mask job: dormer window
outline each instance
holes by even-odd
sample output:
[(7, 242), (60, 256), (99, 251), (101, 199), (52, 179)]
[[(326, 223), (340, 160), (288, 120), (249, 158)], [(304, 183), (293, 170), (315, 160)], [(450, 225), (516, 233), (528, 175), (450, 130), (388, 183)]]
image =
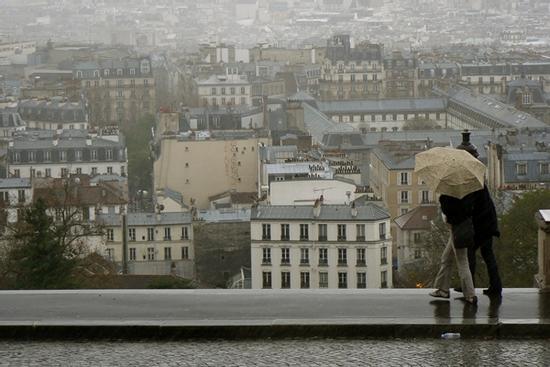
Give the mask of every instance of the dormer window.
[(522, 104), (527, 105), (532, 104), (532, 93), (528, 91), (522, 94)]
[(136, 72), (135, 68), (131, 68), (130, 71), (130, 75), (135, 75), (135, 70)]
[(76, 77), (78, 78), (82, 78), (83, 76), (83, 75), (82, 71), (77, 71), (76, 73)]
[(94, 73), (94, 77), (98, 78), (100, 77), (100, 73), (99, 70), (95, 70)]
[(108, 69), (104, 69), (104, 76), (109, 76), (110, 72), (110, 70)]
[(31, 162), (35, 161), (35, 157), (36, 155), (34, 151), (29, 151), (28, 154), (28, 160)]

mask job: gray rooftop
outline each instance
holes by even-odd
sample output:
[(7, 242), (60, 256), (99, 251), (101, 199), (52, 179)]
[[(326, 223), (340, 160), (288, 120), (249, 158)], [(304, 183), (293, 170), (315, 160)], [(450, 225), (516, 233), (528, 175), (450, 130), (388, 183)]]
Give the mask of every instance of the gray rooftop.
[(320, 215), (315, 219), (312, 206), (288, 206), (284, 205), (278, 206), (267, 206), (263, 205), (252, 209), (251, 220), (261, 221), (264, 220), (276, 220), (280, 221), (291, 220), (300, 220), (335, 221), (378, 221), (390, 218), (389, 213), (374, 203), (366, 203), (365, 206), (356, 206), (357, 214), (354, 218), (352, 215), (352, 209), (346, 205), (322, 205)]
[(333, 121), (323, 113), (307, 103), (301, 103), (304, 110), (304, 123), (307, 130), (312, 137), (320, 144), (322, 143), (324, 134), (332, 132), (350, 132), (355, 130), (351, 125), (343, 123), (336, 123)]
[(372, 100), (345, 100), (339, 101), (317, 102), (320, 111), (327, 114), (362, 113), (381, 113), (404, 112), (441, 112), (445, 111), (446, 105), (444, 98), (422, 98), (420, 99), (394, 99)]
[[(187, 212), (171, 212), (167, 213), (158, 214), (154, 213), (127, 213), (127, 226), (147, 226), (170, 225), (186, 225), (191, 224), (191, 214)], [(98, 220), (108, 226), (122, 226), (122, 216), (117, 214), (102, 214), (98, 216)]]
[(0, 179), (0, 189), (21, 188), (28, 188), (32, 187), (30, 178), (3, 178), (5, 179)]
[(488, 96), (476, 96), (468, 89), (460, 87), (453, 87), (448, 92), (450, 101), (466, 107), (490, 119), (495, 121), (503, 128), (507, 127), (512, 128), (526, 128), (541, 129), (549, 126), (529, 114), (518, 110), (511, 106), (498, 101)]
[(230, 222), (246, 222), (250, 221), (251, 215), (251, 210), (243, 208), (244, 209), (231, 209), (209, 210), (201, 210), (197, 213), (199, 220), (209, 223)]

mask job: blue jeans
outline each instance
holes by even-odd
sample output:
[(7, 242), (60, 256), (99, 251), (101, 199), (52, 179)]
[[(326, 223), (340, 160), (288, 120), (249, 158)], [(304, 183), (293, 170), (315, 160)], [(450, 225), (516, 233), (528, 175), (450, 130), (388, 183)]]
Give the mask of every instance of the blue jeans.
[(495, 256), (492, 247), (493, 238), (491, 237), (476, 242), (475, 247), (468, 249), (468, 260), (470, 271), (472, 275), (472, 279), (475, 285), (476, 257), (476, 253), (477, 249), (480, 249), (481, 255), (486, 265), (489, 278), (489, 290), (496, 292), (502, 292), (502, 285)]

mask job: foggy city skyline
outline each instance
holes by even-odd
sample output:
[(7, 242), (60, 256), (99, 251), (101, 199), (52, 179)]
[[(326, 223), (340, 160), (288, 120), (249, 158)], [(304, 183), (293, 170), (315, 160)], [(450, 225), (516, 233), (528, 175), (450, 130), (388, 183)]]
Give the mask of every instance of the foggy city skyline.
[[(508, 365), (542, 365), (549, 360), (550, 301), (550, 0), (0, 0), (0, 365), (142, 365), (223, 366)], [(455, 249), (456, 222), (463, 220), (470, 240), (471, 249)], [(451, 219), (444, 195), (462, 205)], [(447, 272), (458, 259), (460, 278)], [(451, 156), (436, 167), (440, 151)], [(486, 206), (477, 210), (479, 195)]]

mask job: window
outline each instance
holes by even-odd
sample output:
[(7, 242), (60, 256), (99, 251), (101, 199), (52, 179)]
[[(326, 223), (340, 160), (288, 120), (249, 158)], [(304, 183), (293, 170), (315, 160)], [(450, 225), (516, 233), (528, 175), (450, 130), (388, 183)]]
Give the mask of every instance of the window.
[(185, 260), (189, 259), (189, 248), (187, 246), (183, 246), (181, 249), (181, 257), (184, 261)]
[(14, 169), (13, 173), (13, 177), (17, 177), (16, 178), (20, 177), (20, 169)]
[(281, 248), (281, 265), (289, 265), (290, 263), (290, 248)]
[(182, 232), (181, 230), (181, 239), (186, 240), (190, 239), (189, 238), (188, 227), (185, 226), (181, 228)]
[(113, 174), (113, 168), (112, 166), (108, 166), (107, 169), (107, 174), (111, 174), (109, 175)]
[(45, 177), (51, 177), (51, 169), (49, 168), (45, 168)]
[(291, 288), (291, 283), (290, 272), (281, 272), (281, 288), (283, 289), (287, 289)]
[(300, 240), (305, 241), (309, 240), (309, 228), (308, 224), (300, 224)]
[(380, 223), (379, 226), (379, 238), (382, 239), (386, 239), (386, 223)]
[(310, 273), (308, 272), (301, 272), (300, 275), (300, 287), (305, 289), (310, 288)]
[(347, 288), (347, 273), (345, 272), (338, 272), (338, 288), (343, 288), (341, 289)]
[(549, 163), (540, 163), (540, 174), (543, 175), (548, 175), (549, 173)]
[(132, 247), (133, 248), (129, 248), (129, 260), (131, 261), (135, 261), (136, 259), (136, 248)]
[(338, 248), (338, 264), (339, 266), (343, 266), (347, 265), (347, 249), (345, 248)]
[(169, 227), (165, 227), (164, 230), (164, 238), (165, 242), (167, 240), (171, 240), (171, 228)]
[(300, 251), (300, 264), (303, 265), (309, 264), (309, 249), (307, 248), (301, 248)]
[(262, 248), (262, 264), (269, 265), (267, 264), (271, 264), (271, 248)]
[(59, 157), (61, 161), (66, 161), (67, 159), (67, 152), (62, 150), (62, 151), (59, 152)]
[(147, 240), (149, 241), (153, 241), (154, 239), (154, 228), (150, 227), (148, 228), (147, 229)]
[(344, 224), (338, 224), (337, 227), (338, 240), (346, 240), (346, 225)]
[(76, 168), (76, 173), (77, 175), (81, 175), (82, 173), (82, 168)]
[(171, 260), (172, 256), (171, 255), (171, 248), (169, 247), (165, 247), (164, 250), (164, 260)]
[(365, 266), (366, 264), (366, 249), (364, 248), (358, 248), (356, 249), (357, 261), (357, 266)]
[(267, 289), (273, 288), (272, 287), (272, 276), (271, 272), (263, 272), (262, 275), (262, 288)]
[(327, 224), (319, 224), (318, 227), (318, 241), (327, 241)]
[(96, 167), (92, 167), (91, 171), (91, 175), (94, 176), (98, 174), (98, 168)]
[(409, 202), (409, 192), (407, 191), (401, 191), (400, 194), (400, 203), (405, 204)]
[(428, 203), (430, 202), (430, 198), (429, 191), (425, 190), (424, 190), (422, 191), (421, 192), (421, 197), (422, 203)]
[(44, 161), (51, 161), (51, 151), (44, 151)]
[(112, 229), (107, 229), (106, 231), (107, 237), (107, 241), (112, 242), (114, 241), (114, 230)]
[(420, 232), (415, 232), (413, 236), (413, 240), (415, 244), (417, 244), (421, 242), (421, 237), (422, 237)]
[(262, 224), (262, 240), (271, 240), (271, 225), (269, 224)]
[(415, 249), (414, 252), (414, 259), (421, 259), (422, 255), (422, 253), (421, 249)]
[(358, 272), (357, 275), (357, 288), (362, 289), (366, 288), (366, 273), (364, 272)]
[(113, 151), (111, 149), (107, 149), (106, 152), (106, 159), (108, 160), (112, 160), (113, 158)]
[(319, 248), (319, 266), (328, 265), (328, 249), (326, 248)]
[(114, 249), (112, 248), (107, 248), (106, 251), (106, 257), (109, 261), (113, 261), (115, 260), (114, 255)]
[(289, 224), (281, 224), (281, 240), (288, 240), (290, 239), (290, 235)]
[(66, 168), (61, 168), (61, 177), (67, 177), (68, 175), (68, 169)]
[(359, 241), (365, 241), (365, 225), (363, 224), (357, 224), (356, 227), (356, 240)]
[(240, 90), (240, 94), (245, 94), (246, 92), (246, 91), (245, 87), (241, 87)]
[(25, 201), (25, 190), (18, 190), (18, 202), (20, 203), (24, 203)]
[(148, 247), (147, 250), (147, 260), (155, 260), (155, 251), (154, 247)]
[(386, 288), (388, 287), (387, 280), (387, 271), (382, 271), (381, 274), (381, 288)]
[(401, 172), (400, 177), (400, 184), (403, 185), (409, 185), (409, 173), (407, 172)]
[(522, 176), (527, 175), (527, 164), (525, 163), (520, 163), (516, 164), (516, 172), (518, 176)]
[(36, 155), (34, 151), (29, 151), (28, 154), (28, 160), (31, 162), (35, 161), (35, 157)]
[(387, 247), (383, 247), (380, 249), (381, 265), (386, 265), (388, 263), (387, 254)]
[(130, 241), (136, 241), (136, 229), (134, 228), (129, 228), (128, 231), (128, 236)]
[(91, 150), (90, 154), (91, 158), (91, 160), (97, 160), (97, 151), (95, 150)]
[(328, 273), (326, 272), (320, 272), (319, 275), (319, 288), (328, 288)]

